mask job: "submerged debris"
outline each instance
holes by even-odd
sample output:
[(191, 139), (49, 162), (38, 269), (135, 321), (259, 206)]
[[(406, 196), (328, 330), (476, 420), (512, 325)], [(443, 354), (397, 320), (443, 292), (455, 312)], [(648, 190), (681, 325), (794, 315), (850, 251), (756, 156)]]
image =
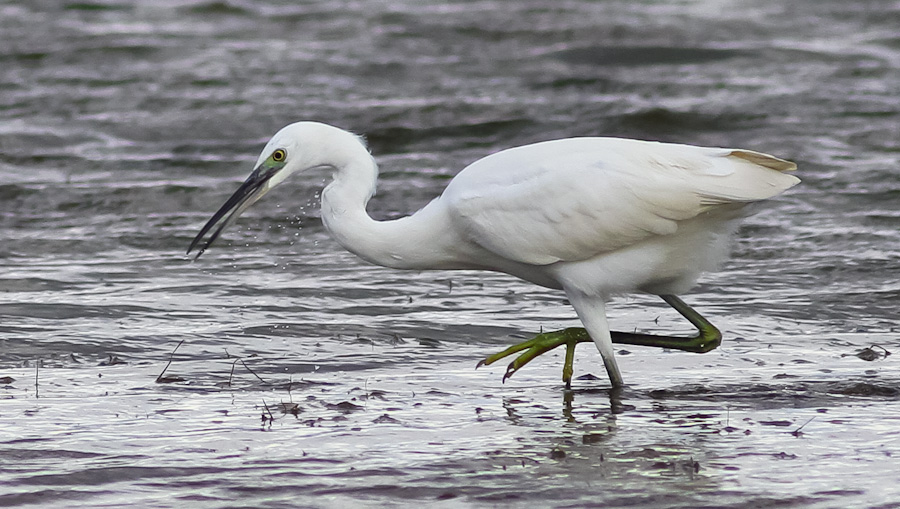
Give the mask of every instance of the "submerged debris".
[(582, 443), (587, 445), (597, 443), (602, 441), (608, 438), (608, 434), (604, 433), (590, 433), (582, 435)]
[[(865, 348), (854, 354), (857, 357), (865, 361), (874, 361), (879, 359), (883, 359), (892, 354), (885, 348), (879, 345), (874, 345)], [(879, 349), (877, 352), (875, 348)]]
[(289, 402), (282, 402), (278, 405), (283, 414), (291, 414), (297, 417), (301, 410), (297, 403)]
[(126, 364), (128, 363), (117, 356), (112, 354), (108, 354), (108, 359), (100, 362), (98, 366), (109, 366)]
[(325, 404), (326, 408), (330, 410), (335, 410), (344, 413), (349, 413), (354, 411), (363, 410), (365, 407), (358, 405), (354, 404), (348, 401), (344, 401), (336, 404)]
[(385, 413), (372, 421), (373, 423), (380, 424), (386, 423), (393, 424), (399, 424), (401, 422)]
[(838, 387), (831, 392), (851, 396), (868, 396), (866, 397), (876, 396), (895, 397), (900, 395), (900, 389), (892, 387), (860, 382), (848, 386)]
[(557, 460), (561, 460), (566, 458), (566, 452), (561, 449), (557, 447), (555, 447), (550, 451), (549, 455), (551, 459)]

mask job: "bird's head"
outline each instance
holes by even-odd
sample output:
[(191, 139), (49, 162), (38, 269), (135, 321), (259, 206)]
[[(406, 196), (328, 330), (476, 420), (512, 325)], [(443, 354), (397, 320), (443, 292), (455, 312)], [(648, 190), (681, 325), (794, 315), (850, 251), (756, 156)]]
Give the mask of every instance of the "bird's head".
[(283, 128), (271, 138), (262, 151), (251, 174), (204, 226), (189, 246), (187, 253), (193, 251), (201, 242), (206, 234), (212, 231), (209, 237), (198, 251), (195, 259), (204, 253), (220, 235), (223, 230), (237, 219), (243, 212), (291, 174), (324, 167), (335, 167), (342, 164), (339, 147), (347, 144), (350, 139), (359, 144), (359, 138), (338, 128), (314, 122), (297, 122)]

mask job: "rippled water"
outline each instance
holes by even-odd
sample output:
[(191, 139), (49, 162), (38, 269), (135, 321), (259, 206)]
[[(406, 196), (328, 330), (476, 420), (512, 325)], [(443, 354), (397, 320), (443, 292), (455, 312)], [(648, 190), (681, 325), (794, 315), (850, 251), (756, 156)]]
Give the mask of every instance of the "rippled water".
[[(895, 1), (689, 1), (244, 2), (2, 2), (0, 10), (0, 506), (284, 507), (305, 506), (523, 506), (756, 507), (769, 505), (886, 507), (900, 502), (900, 354), (900, 296), (900, 5)], [(194, 264), (182, 254), (201, 225), (249, 172), (262, 145), (279, 127), (300, 119), (322, 120), (366, 135), (382, 167), (382, 183), (370, 211), (380, 219), (404, 215), (431, 200), (460, 168), (491, 151), (532, 141), (579, 135), (610, 135), (762, 150), (797, 161), (803, 183), (767, 205), (741, 229), (730, 261), (686, 298), (726, 332), (724, 346), (704, 356), (633, 347), (618, 353), (628, 388), (610, 393), (599, 357), (590, 347), (578, 350), (574, 391), (562, 391), (559, 353), (549, 354), (501, 385), (502, 366), (473, 370), (478, 358), (539, 331), (573, 325), (576, 317), (561, 295), (495, 273), (399, 272), (370, 266), (341, 250), (324, 232), (314, 203), (324, 175), (297, 177), (250, 210), (219, 245)], [(616, 329), (688, 330), (658, 299), (633, 296), (609, 306)]]

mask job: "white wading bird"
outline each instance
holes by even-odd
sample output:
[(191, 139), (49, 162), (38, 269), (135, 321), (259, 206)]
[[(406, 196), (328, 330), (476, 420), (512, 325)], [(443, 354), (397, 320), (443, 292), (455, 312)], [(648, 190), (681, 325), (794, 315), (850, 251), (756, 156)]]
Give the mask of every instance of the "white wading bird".
[[(798, 183), (800, 179), (783, 173), (797, 168), (794, 163), (754, 151), (669, 144), (614, 138), (569, 138), (506, 149), (478, 160), (461, 171), (438, 197), (411, 216), (389, 221), (374, 221), (365, 209), (375, 190), (379, 168), (360, 137), (326, 124), (299, 121), (282, 129), (266, 144), (251, 175), (204, 226), (188, 248), (188, 254), (212, 231), (196, 256), (200, 256), (230, 223), (268, 191), (294, 173), (323, 169), (333, 172), (333, 179), (321, 193), (321, 216), (324, 224), (339, 244), (368, 262), (397, 269), (475, 269), (500, 271), (545, 287), (564, 291), (584, 326), (546, 333), (480, 361), (480, 366), (524, 350), (508, 367), (504, 380), (532, 359), (562, 344), (567, 346), (562, 379), (570, 386), (575, 344), (592, 340), (599, 350), (613, 387), (624, 383), (614, 356), (613, 343), (662, 347), (704, 353), (720, 345), (721, 332), (676, 296), (692, 288), (701, 273), (712, 268), (727, 255), (728, 241), (748, 204), (775, 196)], [(610, 332), (605, 311), (607, 300), (614, 294), (640, 292), (658, 295), (699, 329), (695, 338)]]

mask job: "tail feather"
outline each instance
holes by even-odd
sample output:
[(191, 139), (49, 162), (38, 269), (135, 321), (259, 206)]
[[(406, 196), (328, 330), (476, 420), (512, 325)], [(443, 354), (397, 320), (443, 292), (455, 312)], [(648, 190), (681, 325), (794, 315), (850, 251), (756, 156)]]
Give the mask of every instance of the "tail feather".
[(766, 154), (758, 152), (746, 150), (732, 150), (728, 156), (739, 158), (754, 164), (782, 172), (796, 171), (797, 167), (795, 163)]
[(734, 203), (747, 203), (770, 198), (792, 187), (801, 181), (797, 177), (784, 173), (798, 168), (795, 163), (762, 153), (744, 150), (731, 150), (726, 157), (729, 161), (728, 172), (704, 180), (697, 185), (703, 209)]

